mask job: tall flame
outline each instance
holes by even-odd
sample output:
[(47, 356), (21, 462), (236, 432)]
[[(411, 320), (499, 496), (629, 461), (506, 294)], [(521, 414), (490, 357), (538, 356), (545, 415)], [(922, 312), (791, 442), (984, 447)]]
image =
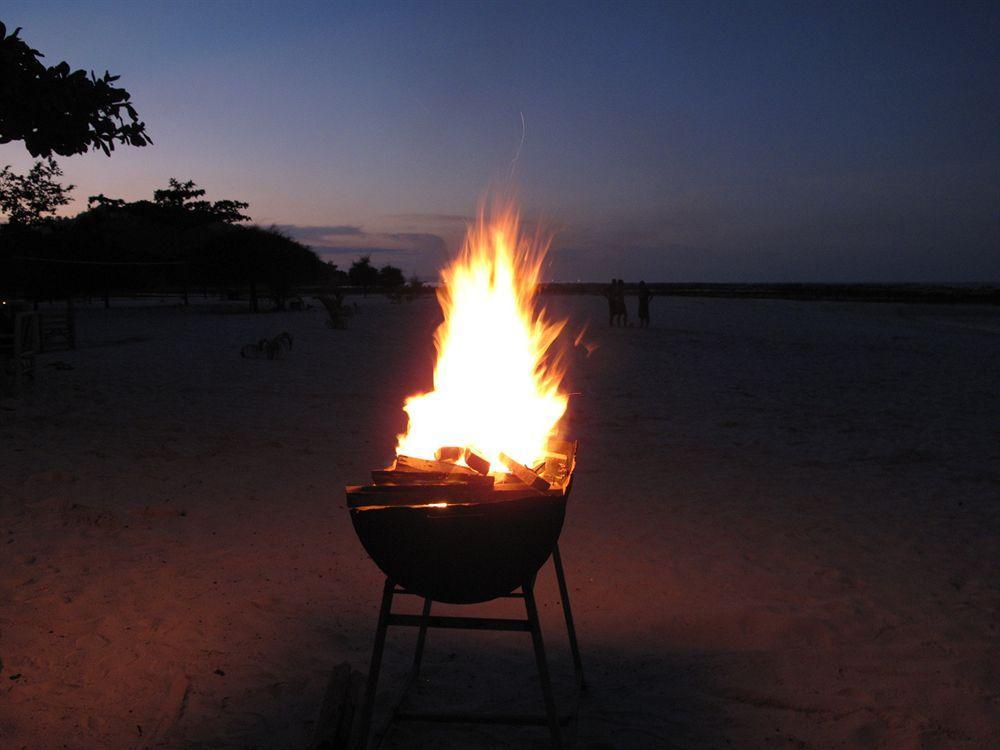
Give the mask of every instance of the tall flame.
[(506, 203), (488, 217), (481, 206), (476, 222), (470, 225), (458, 256), (441, 273), (443, 283), (437, 294), (445, 319), (434, 334), (437, 353), (433, 391), (409, 397), (403, 406), (409, 418), (407, 432), (399, 437), (396, 454), (430, 459), (443, 446), (470, 447), (488, 460), (496, 471), (505, 469), (499, 453), (531, 466), (543, 458), (547, 442), (567, 408), (568, 395), (560, 391), (562, 372), (550, 350), (566, 321), (550, 322), (536, 302), (541, 266), (551, 238), (526, 238), (521, 231), (519, 214), (512, 203)]

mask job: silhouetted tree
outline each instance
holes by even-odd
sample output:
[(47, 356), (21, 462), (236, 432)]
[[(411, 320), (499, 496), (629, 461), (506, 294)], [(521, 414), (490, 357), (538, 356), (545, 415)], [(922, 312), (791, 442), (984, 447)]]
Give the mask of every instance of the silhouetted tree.
[(194, 199), (203, 197), (206, 191), (197, 187), (193, 181), (189, 180), (183, 184), (174, 178), (169, 178), (169, 188), (154, 190), (153, 199), (155, 203), (162, 206), (189, 207), (196, 205)]
[(391, 265), (387, 264), (380, 269), (378, 273), (378, 280), (377, 282), (379, 286), (391, 288), (400, 287), (405, 284), (405, 278), (401, 270)]
[(326, 261), (327, 271), (326, 275), (328, 283), (338, 286), (349, 283), (348, 273), (340, 269), (337, 264), (332, 261)]
[(225, 199), (223, 200), (215, 201), (208, 210), (210, 214), (220, 221), (227, 224), (233, 224), (245, 221), (250, 221), (251, 217), (241, 212), (250, 205), (246, 202)]
[(210, 221), (218, 221), (228, 224), (232, 224), (244, 221), (249, 221), (250, 217), (241, 212), (250, 205), (246, 202), (227, 199), (211, 202), (203, 200), (196, 200), (205, 195), (205, 190), (197, 187), (193, 181), (189, 180), (183, 183), (174, 178), (169, 179), (169, 188), (154, 190), (154, 203), (158, 206), (192, 211), (200, 214)]
[(348, 277), (351, 285), (362, 287), (366, 295), (368, 289), (378, 283), (379, 273), (377, 269), (371, 265), (371, 261), (370, 256), (363, 256), (352, 264), (348, 272)]
[(57, 155), (68, 156), (99, 148), (109, 155), (116, 142), (139, 147), (152, 143), (130, 102), (129, 91), (110, 85), (119, 79), (106, 71), (102, 78), (81, 70), (72, 71), (66, 61), (48, 68), (37, 59), (44, 56), (19, 38), (20, 27), (8, 35), (5, 26), (0, 22), (0, 143), (22, 140), (33, 157)]
[(49, 157), (44, 161), (37, 161), (26, 175), (15, 174), (7, 164), (0, 173), (0, 211), (8, 215), (8, 221), (14, 225), (26, 226), (38, 223), (44, 215), (54, 213), (59, 206), (65, 205), (69, 202), (68, 193), (74, 189), (73, 185), (64, 186), (52, 178), (63, 176), (62, 172), (55, 160)]
[(123, 199), (109, 198), (102, 193), (95, 196), (88, 196), (88, 208), (95, 208), (93, 207), (118, 209), (122, 208), (127, 204)]

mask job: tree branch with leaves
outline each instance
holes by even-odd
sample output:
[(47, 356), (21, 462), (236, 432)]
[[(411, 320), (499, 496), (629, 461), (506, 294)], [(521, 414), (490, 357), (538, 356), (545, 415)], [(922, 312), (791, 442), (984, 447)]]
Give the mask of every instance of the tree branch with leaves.
[(0, 22), (0, 144), (21, 140), (33, 157), (68, 156), (99, 149), (109, 156), (116, 143), (140, 147), (153, 143), (130, 100), (129, 92), (112, 84), (120, 78), (106, 71), (102, 77), (80, 70), (73, 71), (65, 61), (49, 68), (39, 60), (45, 56), (19, 38), (20, 27), (8, 35), (5, 25)]

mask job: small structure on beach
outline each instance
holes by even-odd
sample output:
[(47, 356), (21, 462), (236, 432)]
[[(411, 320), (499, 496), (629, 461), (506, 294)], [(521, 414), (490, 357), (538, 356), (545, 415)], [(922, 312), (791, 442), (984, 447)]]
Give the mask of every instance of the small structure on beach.
[(23, 380), (34, 377), (36, 369), (36, 357), (42, 350), (42, 315), (35, 311), (19, 310), (5, 299), (0, 307), (0, 393), (8, 391), (15, 395), (19, 395)]

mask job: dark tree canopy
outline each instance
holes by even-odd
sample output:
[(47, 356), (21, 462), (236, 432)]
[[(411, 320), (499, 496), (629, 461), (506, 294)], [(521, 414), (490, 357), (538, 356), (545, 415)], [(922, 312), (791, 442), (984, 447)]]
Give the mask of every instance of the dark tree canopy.
[(89, 208), (72, 218), (59, 218), (22, 224), (0, 224), (0, 293), (25, 294), (37, 299), (80, 294), (105, 294), (113, 290), (128, 293), (199, 288), (237, 297), (249, 290), (252, 309), (257, 309), (258, 295), (268, 295), (280, 310), (297, 286), (342, 284), (336, 269), (327, 265), (310, 249), (272, 228), (249, 227), (226, 221), (226, 204), (246, 206), (242, 201), (200, 202), (203, 192), (191, 183), (178, 183), (180, 192), (197, 193), (176, 202), (169, 195), (175, 186), (159, 192), (161, 200), (126, 201), (101, 194), (89, 197)]
[(405, 283), (405, 277), (401, 269), (388, 264), (380, 269), (378, 275), (378, 285), (384, 287), (402, 287)]
[(92, 208), (96, 207), (103, 208), (122, 208), (127, 204), (123, 199), (109, 198), (102, 193), (95, 196), (88, 196), (88, 208)]
[(154, 190), (154, 203), (160, 207), (176, 208), (194, 212), (204, 215), (208, 220), (232, 224), (250, 220), (249, 216), (241, 212), (250, 206), (247, 202), (225, 199), (213, 202), (198, 199), (205, 195), (205, 190), (197, 187), (193, 181), (181, 182), (174, 178), (169, 179), (169, 188)]
[(182, 183), (175, 178), (169, 178), (169, 188), (154, 190), (153, 197), (154, 202), (160, 205), (180, 207), (185, 207), (205, 202), (195, 200), (205, 195), (206, 191), (200, 188), (191, 180)]
[(351, 285), (355, 286), (359, 286), (365, 289), (377, 285), (379, 274), (377, 269), (371, 263), (370, 256), (363, 256), (352, 264), (348, 272), (348, 277)]
[(48, 68), (38, 59), (45, 56), (18, 37), (20, 27), (8, 35), (5, 26), (0, 22), (0, 143), (22, 140), (32, 156), (72, 155), (100, 149), (109, 155), (117, 143), (141, 147), (152, 142), (131, 103), (129, 91), (111, 85), (119, 79), (106, 71), (102, 78), (81, 70), (72, 71), (66, 61)]
[(48, 214), (54, 213), (57, 208), (69, 202), (68, 193), (74, 189), (73, 185), (64, 186), (54, 179), (61, 176), (62, 172), (57, 163), (50, 156), (46, 161), (37, 161), (26, 175), (20, 175), (12, 172), (9, 164), (0, 171), (0, 211), (8, 216), (9, 223), (16, 226), (26, 226), (38, 223)]

